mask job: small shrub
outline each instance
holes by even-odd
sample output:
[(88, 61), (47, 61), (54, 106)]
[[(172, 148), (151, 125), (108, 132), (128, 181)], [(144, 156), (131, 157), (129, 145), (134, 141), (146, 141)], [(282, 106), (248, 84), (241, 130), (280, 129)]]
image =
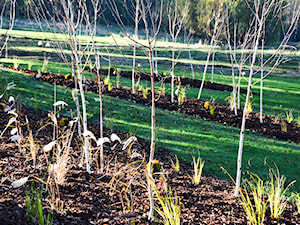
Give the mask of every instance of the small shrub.
[(207, 109), (209, 109), (209, 107), (211, 104), (211, 102), (207, 101), (204, 103), (204, 108)]
[(175, 90), (175, 94), (177, 97), (178, 101), (178, 105), (184, 104), (182, 103), (186, 101), (186, 95), (185, 88), (180, 85), (179, 85), (176, 91)]
[(19, 67), (20, 63), (18, 57), (14, 56), (13, 57), (13, 65), (14, 69), (17, 69)]
[(25, 203), (27, 210), (27, 214), (28, 220), (29, 220), (34, 223), (42, 225), (46, 224), (47, 225), (53, 224), (53, 214), (49, 212), (45, 221), (43, 210), (42, 201), (43, 184), (38, 186), (36, 181), (34, 181), (30, 184), (29, 191), (25, 191)]
[(104, 80), (104, 85), (105, 83), (108, 87), (108, 91), (111, 91), (112, 90), (112, 86), (110, 78), (110, 75), (108, 75)]
[[(161, 172), (161, 164), (158, 160), (154, 159), (152, 162), (152, 173), (157, 173)], [(149, 163), (147, 163), (147, 171), (149, 171)]]
[[(250, 225), (260, 225), (264, 223), (267, 204), (267, 201), (265, 200), (264, 189), (264, 183), (263, 181), (258, 175), (254, 174), (250, 174), (250, 180), (247, 180), (245, 185), (244, 186), (242, 191), (240, 188), (240, 195), (239, 199), (246, 214)], [(250, 193), (253, 197), (254, 202), (254, 206), (253, 204), (247, 191), (247, 190), (246, 186), (247, 185), (249, 187)]]

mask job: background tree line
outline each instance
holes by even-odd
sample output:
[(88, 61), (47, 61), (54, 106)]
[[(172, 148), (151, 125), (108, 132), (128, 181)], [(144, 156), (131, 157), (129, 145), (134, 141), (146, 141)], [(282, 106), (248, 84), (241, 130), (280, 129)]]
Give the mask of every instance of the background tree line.
[[(222, 5), (227, 4), (231, 10), (230, 19), (231, 21), (235, 21), (236, 30), (239, 35), (238, 40), (242, 40), (248, 28), (249, 21), (251, 17), (251, 8), (254, 0), (190, 0), (189, 12), (185, 22), (186, 29), (197, 38), (206, 39), (210, 39), (212, 34), (215, 16), (218, 7), (222, 7)], [(270, 15), (266, 22), (266, 38), (267, 44), (271, 44), (275, 43), (281, 39), (285, 32), (290, 16), (291, 9), (289, 7), (289, 3), (296, 0), (285, 0), (285, 10), (277, 14)], [(116, 0), (115, 2), (125, 26), (126, 25), (134, 27), (135, 0)], [(16, 3), (16, 17), (21, 18), (28, 17), (28, 4), (34, 0), (18, 0)], [(102, 12), (100, 22), (104, 24), (106, 23), (115, 24), (115, 19), (105, 1), (102, 5)], [(168, 21), (167, 10), (164, 10), (162, 29), (168, 31)], [(290, 41), (300, 41), (300, 23), (298, 20), (298, 27)], [(186, 0), (178, 0), (178, 6), (183, 10)], [(44, 7), (47, 7), (47, 4), (55, 4), (55, 2), (60, 0), (46, 0)], [(0, 8), (3, 9), (7, 1), (5, 0), (0, 0)], [(153, 0), (152, 4), (160, 5), (160, 0)], [(87, 5), (92, 9), (91, 3), (87, 0)], [(167, 1), (175, 1), (173, 0), (164, 0), (164, 5), (167, 5)], [(1, 13), (4, 14), (9, 12), (2, 11)], [(234, 29), (232, 26), (232, 33)]]

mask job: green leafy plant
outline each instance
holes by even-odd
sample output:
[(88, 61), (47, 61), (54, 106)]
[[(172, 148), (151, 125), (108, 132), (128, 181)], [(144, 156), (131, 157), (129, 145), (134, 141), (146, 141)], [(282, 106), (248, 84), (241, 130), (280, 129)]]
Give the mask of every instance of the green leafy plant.
[(150, 90), (151, 92), (151, 88), (150, 88), (146, 86), (146, 88), (145, 88), (141, 85), (139, 85), (139, 90), (141, 90), (143, 94), (143, 98), (147, 99), (147, 95)]
[(93, 63), (91, 59), (89, 59), (88, 63), (90, 70), (93, 70), (95, 66)]
[[(250, 173), (250, 177), (246, 180), (244, 181), (243, 188), (239, 188), (239, 192), (240, 194), (238, 198), (247, 216), (248, 222), (248, 224), (253, 225), (262, 225), (265, 219), (265, 215), (268, 201), (265, 198), (265, 189), (263, 180), (257, 175), (252, 173)], [(227, 170), (222, 167), (220, 168), (229, 176), (231, 180), (235, 183), (232, 177), (228, 172)], [(253, 201), (251, 200), (251, 196), (253, 197)]]
[(177, 155), (175, 155), (175, 161), (176, 159), (175, 164), (171, 157), (170, 158), (171, 163), (172, 165), (172, 169), (173, 169), (178, 172), (179, 170), (180, 172), (180, 165)]
[(289, 110), (291, 111), (286, 111), (286, 120), (289, 124), (290, 123), (294, 120), (293, 114), (293, 110)]
[(197, 185), (200, 184), (202, 173), (203, 168), (205, 163), (205, 161), (202, 161), (201, 156), (200, 158), (200, 154), (198, 154), (198, 156), (197, 161), (194, 155), (192, 155), (194, 171), (194, 173), (192, 177), (190, 175), (190, 177), (192, 180), (193, 184)]
[(227, 98), (226, 96), (225, 101), (227, 101), (231, 110), (233, 111), (234, 109), (234, 101), (235, 103), (232, 91), (231, 93)]
[[(156, 159), (155, 158), (152, 162), (152, 173), (157, 173), (161, 172), (161, 163)], [(149, 169), (149, 163), (147, 163), (147, 172)]]
[(269, 176), (270, 180), (267, 184), (266, 193), (267, 194), (270, 207), (271, 217), (277, 219), (279, 219), (284, 211), (288, 202), (291, 198), (286, 196), (286, 193), (294, 182), (296, 181), (293, 181), (286, 186), (288, 187), (284, 187), (286, 179), (287, 178), (282, 175), (280, 175), (278, 167), (276, 166), (275, 170), (272, 168), (269, 169)]
[(172, 189), (169, 186), (165, 191), (161, 191), (155, 183), (153, 179), (150, 179), (150, 183), (156, 197), (155, 200), (157, 200), (157, 202), (155, 205), (154, 209), (159, 215), (162, 219), (162, 223), (166, 225), (180, 225), (180, 214), (181, 216), (180, 202), (179, 197), (178, 197), (176, 192), (173, 193)]
[(25, 191), (25, 203), (27, 210), (27, 216), (30, 221), (41, 225), (49, 225), (53, 224), (53, 214), (49, 212), (45, 221), (44, 215), (42, 201), (42, 196), (44, 183), (43, 182), (40, 186), (36, 181), (32, 181), (29, 187), (29, 191)]
[[(242, 191), (240, 188), (240, 194), (239, 199), (246, 214), (249, 221), (249, 224), (254, 225), (258, 225), (263, 224), (264, 220), (265, 220), (265, 216), (267, 205), (268, 202), (266, 201), (264, 193), (264, 182), (258, 175), (250, 173), (250, 179), (246, 181), (246, 183), (244, 186)], [(250, 193), (253, 198), (254, 204), (253, 204), (251, 200), (248, 192), (246, 186), (249, 188)]]

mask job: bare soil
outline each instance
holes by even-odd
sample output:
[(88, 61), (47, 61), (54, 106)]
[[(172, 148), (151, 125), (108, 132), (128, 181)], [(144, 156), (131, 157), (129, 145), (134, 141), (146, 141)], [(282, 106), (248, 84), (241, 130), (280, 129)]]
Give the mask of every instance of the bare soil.
[[(64, 203), (60, 211), (54, 215), (54, 224), (132, 224), (132, 220), (137, 224), (150, 224), (145, 215), (148, 210), (148, 199), (145, 184), (145, 164), (149, 150), (149, 142), (139, 138), (133, 149), (143, 157), (133, 158), (118, 145), (114, 150), (110, 149), (115, 143), (110, 146), (105, 146), (105, 170), (103, 174), (97, 172), (96, 167), (97, 158), (93, 158), (92, 173), (87, 175), (84, 167), (80, 166), (81, 158), (81, 151), (75, 141), (71, 144), (73, 148), (69, 162), (69, 170), (66, 177), (66, 181), (63, 185), (59, 185), (60, 200)], [(167, 149), (159, 148), (154, 157), (162, 163), (162, 171), (166, 180), (177, 193), (181, 202), (181, 216), (182, 224), (247, 224), (247, 218), (239, 202), (233, 195), (234, 187), (232, 183), (220, 180), (211, 176), (203, 175), (200, 185), (193, 185), (187, 174), (192, 174), (192, 167), (182, 160), (180, 164), (180, 172), (174, 171), (170, 165), (169, 157), (175, 158)], [(46, 112), (21, 105), (18, 111), (20, 121), (23, 128), (24, 137), (28, 136), (25, 126), (25, 115), (27, 116), (34, 136), (40, 148), (36, 168), (34, 168), (27, 149), (23, 145), (19, 149), (18, 144), (10, 142), (9, 137), (10, 127), (0, 140), (0, 178), (3, 183), (0, 187), (0, 224), (32, 224), (27, 219), (24, 196), (30, 182), (18, 188), (13, 188), (10, 183), (25, 176), (35, 176), (43, 179), (47, 166), (41, 146), (51, 141), (52, 127), (48, 126), (39, 131), (39, 128), (49, 120)], [(277, 220), (271, 219), (269, 210), (267, 214), (265, 224), (300, 224), (300, 218), (294, 205), (288, 205), (282, 218)], [(131, 192), (125, 190), (121, 183), (113, 182), (116, 190), (123, 191), (121, 195), (109, 188), (109, 183), (112, 179), (116, 171), (121, 171), (125, 165), (129, 166), (116, 178), (130, 185)], [(7, 114), (0, 110), (0, 131), (4, 129), (9, 119)], [(43, 204), (47, 205), (46, 199), (50, 199), (46, 189), (43, 193)], [(132, 208), (126, 207), (125, 193), (128, 194)], [(89, 129), (97, 135), (99, 128), (95, 125), (91, 125)], [(130, 134), (116, 132), (124, 140)], [(155, 176), (158, 186), (161, 180), (159, 173)], [(105, 136), (109, 136), (111, 132), (105, 129)], [(123, 199), (124, 205), (120, 204)]]

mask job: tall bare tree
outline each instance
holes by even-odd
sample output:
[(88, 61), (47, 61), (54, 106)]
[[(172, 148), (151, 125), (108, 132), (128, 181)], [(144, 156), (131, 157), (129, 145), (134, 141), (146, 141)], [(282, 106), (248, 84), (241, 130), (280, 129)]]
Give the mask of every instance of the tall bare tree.
[[(89, 150), (89, 137), (87, 116), (86, 101), (84, 90), (84, 79), (82, 75), (83, 72), (90, 59), (90, 57), (94, 50), (94, 45), (95, 41), (97, 21), (101, 7), (101, 3), (100, 0), (66, 0), (56, 1), (36, 0), (30, 2), (31, 11), (33, 16), (40, 26), (42, 30), (46, 29), (50, 30), (55, 40), (54, 43), (61, 57), (66, 64), (70, 66), (74, 77), (75, 84), (78, 83), (81, 100), (82, 112), (82, 119), (84, 143), (84, 153), (86, 161), (86, 168), (88, 173), (91, 173)], [(71, 54), (67, 55), (65, 50), (70, 50)], [(62, 35), (63, 40), (59, 40)], [(88, 8), (92, 5), (92, 9)]]
[[(1, 44), (0, 49), (0, 58), (1, 58), (3, 50), (6, 49), (6, 56), (7, 58), (8, 40), (9, 42), (10, 33), (12, 30), (14, 26), (16, 11), (16, 0), (5, 0), (4, 4), (3, 2), (3, 7), (1, 11), (0, 20), (0, 29), (6, 29), (6, 32), (4, 36), (3, 35), (4, 40)], [(4, 25), (6, 23), (8, 24), (6, 28)]]
[(197, 99), (200, 99), (204, 85), (210, 57), (217, 43), (217, 41), (222, 32), (225, 18), (222, 12), (223, 10), (223, 4), (225, 3), (217, 1), (219, 2), (215, 10), (214, 17), (214, 27), (213, 32), (211, 36), (210, 45), (207, 57), (206, 63), (204, 69), (201, 85), (199, 89), (198, 95)]
[(187, 17), (189, 10), (189, 1), (187, 0), (181, 8), (178, 4), (178, 0), (170, 0), (167, 7), (167, 11), (169, 27), (169, 33), (171, 37), (172, 43), (172, 57), (171, 78), (171, 102), (174, 103), (174, 89), (175, 71), (175, 67), (177, 63), (177, 58), (178, 58), (180, 54), (179, 52), (177, 57), (175, 57), (176, 43), (179, 35), (183, 27), (185, 21)]
[(151, 91), (151, 137), (149, 157), (148, 164), (149, 165), (147, 174), (148, 180), (148, 190), (150, 205), (150, 209), (148, 215), (149, 220), (152, 221), (153, 219), (154, 207), (153, 192), (151, 184), (152, 176), (152, 163), (154, 158), (155, 142), (155, 89), (154, 74), (153, 51), (155, 47), (156, 42), (161, 26), (162, 22), (163, 0), (156, 2), (149, 0), (141, 0), (140, 2), (139, 13), (145, 30), (144, 30), (146, 37), (146, 43), (143, 43), (136, 39), (134, 35), (130, 34), (127, 30), (125, 25), (121, 17), (120, 12), (116, 4), (115, 0), (109, 0), (108, 5), (116, 21), (123, 32), (132, 42), (140, 46), (144, 51), (148, 58), (150, 69)]
[(243, 112), (242, 123), (240, 133), (239, 148), (238, 152), (237, 165), (236, 186), (235, 191), (235, 196), (239, 196), (239, 191), (241, 179), (242, 157), (244, 137), (245, 135), (245, 128), (247, 117), (249, 112), (248, 109), (250, 97), (251, 89), (253, 86), (270, 75), (274, 68), (276, 68), (282, 61), (282, 52), (286, 47), (288, 42), (295, 30), (295, 26), (299, 19), (300, 11), (299, 5), (295, 3), (293, 10), (293, 16), (290, 24), (286, 31), (284, 36), (280, 44), (273, 55), (269, 56), (264, 65), (268, 64), (273, 67), (267, 72), (261, 78), (254, 82), (252, 81), (254, 76), (262, 67), (261, 65), (256, 72), (255, 64), (257, 60), (258, 50), (259, 45), (261, 40), (263, 36), (266, 20), (269, 15), (275, 15), (280, 14), (283, 9), (284, 11), (284, 0), (263, 0), (253, 0), (253, 7), (250, 8), (252, 12), (254, 20), (254, 25), (248, 28), (252, 30), (251, 35), (251, 40), (252, 44), (251, 49), (251, 61), (248, 80), (248, 85), (246, 98)]

